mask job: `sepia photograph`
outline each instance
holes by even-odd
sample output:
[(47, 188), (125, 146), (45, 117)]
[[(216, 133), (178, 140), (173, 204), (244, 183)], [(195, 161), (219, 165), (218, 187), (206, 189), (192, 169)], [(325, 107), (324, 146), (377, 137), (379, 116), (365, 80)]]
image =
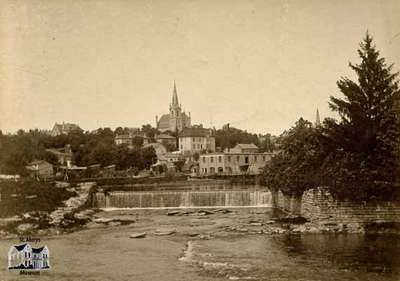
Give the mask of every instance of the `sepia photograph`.
[(0, 281), (156, 281), (400, 281), (400, 0), (0, 0)]

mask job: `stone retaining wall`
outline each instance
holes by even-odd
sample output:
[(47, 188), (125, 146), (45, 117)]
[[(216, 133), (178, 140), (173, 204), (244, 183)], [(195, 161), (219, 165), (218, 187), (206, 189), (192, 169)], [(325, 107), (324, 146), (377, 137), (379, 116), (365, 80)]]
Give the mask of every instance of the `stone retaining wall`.
[(345, 201), (341, 202), (333, 199), (329, 192), (325, 189), (320, 188), (315, 190), (309, 190), (304, 193), (302, 197), (297, 198), (284, 195), (281, 191), (276, 192), (273, 190), (272, 201), (273, 206), (293, 215), (302, 216), (312, 222), (333, 223), (349, 224), (353, 223), (400, 222), (400, 202), (394, 202), (357, 203)]

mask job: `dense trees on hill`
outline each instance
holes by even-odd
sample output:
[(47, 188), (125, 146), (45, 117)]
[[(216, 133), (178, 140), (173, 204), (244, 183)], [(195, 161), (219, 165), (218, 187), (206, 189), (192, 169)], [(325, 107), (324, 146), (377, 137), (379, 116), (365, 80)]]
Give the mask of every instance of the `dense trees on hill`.
[(242, 130), (232, 127), (227, 127), (227, 126), (223, 128), (215, 131), (215, 137), (216, 145), (217, 147), (221, 147), (222, 150), (226, 148), (231, 148), (235, 146), (236, 144), (241, 143), (253, 143), (258, 146), (259, 144), (259, 140), (257, 134), (252, 134)]
[(298, 194), (317, 185), (323, 185), (329, 187), (332, 194), (338, 198), (364, 201), (377, 199), (390, 200), (399, 198), (398, 183), (400, 160), (399, 150), (400, 144), (400, 125), (397, 104), (400, 99), (400, 93), (397, 79), (397, 73), (392, 73), (392, 65), (388, 66), (373, 45), (371, 37), (367, 34), (358, 51), (361, 61), (357, 66), (350, 63), (350, 67), (354, 70), (358, 78), (356, 82), (345, 77), (336, 82), (344, 98), (330, 97), (330, 108), (339, 114), (341, 120), (325, 119), (323, 125), (313, 129), (310, 125), (300, 120), (288, 133), (282, 136), (282, 150), (265, 169), (265, 182), (273, 188), (276, 187), (287, 193)]
[[(53, 164), (57, 164), (57, 159), (53, 154), (46, 151), (49, 148), (63, 148), (69, 143), (73, 152), (73, 163), (79, 166), (86, 166), (98, 164), (104, 167), (115, 163), (118, 169), (126, 169), (131, 167), (135, 167), (141, 169), (149, 167), (157, 159), (153, 147), (147, 148), (142, 147), (144, 140), (142, 136), (138, 136), (133, 139), (133, 147), (129, 148), (123, 145), (119, 146), (115, 145), (115, 136), (119, 134), (124, 134), (135, 133), (135, 131), (129, 128), (117, 127), (114, 131), (109, 128), (100, 128), (91, 132), (85, 132), (81, 130), (76, 130), (66, 134), (55, 136), (51, 136), (44, 131), (34, 130), (25, 131), (20, 130), (15, 134), (0, 134), (0, 173), (13, 174), (26, 174), (25, 167), (29, 162), (36, 160), (45, 160)], [(215, 132), (217, 145), (223, 148), (232, 147), (239, 143), (253, 143), (260, 146), (262, 151), (271, 151), (274, 146), (270, 135), (266, 135), (263, 141), (259, 141), (259, 136), (234, 128), (224, 128)], [(159, 133), (157, 130), (149, 125), (143, 125), (141, 129), (137, 132), (150, 138), (150, 141), (154, 141), (154, 136)], [(165, 143), (167, 150), (172, 151), (176, 149), (175, 145)], [(169, 133), (176, 136), (176, 132)]]
[(216, 146), (221, 148), (223, 150), (226, 148), (233, 148), (236, 144), (241, 143), (245, 143), (247, 144), (252, 143), (256, 145), (260, 148), (260, 152), (271, 152), (276, 149), (276, 141), (271, 134), (267, 134), (263, 136), (247, 132), (247, 131), (232, 127), (225, 126), (221, 129), (215, 130), (215, 134)]
[(86, 166), (94, 164), (98, 164), (105, 166), (116, 164), (118, 169), (125, 169), (131, 167), (135, 167), (139, 169), (148, 168), (156, 158), (154, 148), (141, 148), (142, 140), (138, 140), (136, 146), (129, 150), (127, 147), (114, 145), (114, 132), (108, 128), (101, 128), (93, 132), (86, 132), (76, 131), (66, 135), (61, 135), (53, 137), (42, 131), (36, 130), (31, 130), (27, 132), (20, 130), (16, 134), (8, 135), (0, 134), (0, 173), (25, 175), (25, 166), (30, 162), (34, 160), (45, 160), (53, 164), (57, 164), (57, 159), (53, 154), (46, 151), (49, 148), (62, 148), (69, 143), (73, 152), (73, 159), (75, 164), (79, 166)]

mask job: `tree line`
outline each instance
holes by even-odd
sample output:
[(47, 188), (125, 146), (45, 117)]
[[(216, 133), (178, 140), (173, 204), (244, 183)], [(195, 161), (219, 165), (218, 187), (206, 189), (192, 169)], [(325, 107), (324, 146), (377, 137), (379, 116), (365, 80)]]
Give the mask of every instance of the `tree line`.
[(133, 167), (140, 170), (150, 167), (156, 160), (156, 154), (152, 147), (142, 148), (143, 140), (136, 141), (131, 149), (124, 145), (116, 145), (114, 140), (116, 133), (109, 128), (100, 128), (92, 132), (85, 132), (81, 130), (75, 130), (69, 133), (56, 136), (51, 136), (46, 132), (38, 130), (32, 130), (26, 131), (20, 130), (15, 134), (2, 134), (0, 131), (0, 173), (26, 175), (25, 166), (33, 160), (45, 160), (52, 164), (57, 165), (57, 157), (45, 149), (54, 148), (63, 148), (69, 144), (73, 153), (73, 162), (78, 166), (87, 166), (97, 164), (103, 166), (116, 165), (116, 168), (121, 170)]
[(372, 38), (368, 33), (361, 43), (358, 52), (360, 63), (356, 64), (349, 63), (350, 68), (354, 71), (357, 77), (357, 82), (345, 77), (340, 78), (337, 85), (343, 97), (330, 96), (329, 107), (339, 115), (339, 121), (328, 117), (324, 120), (323, 124), (316, 126), (301, 118), (296, 122), (294, 126), (281, 135), (281, 150), (264, 169), (264, 180), (266, 185), (273, 189), (278, 189), (287, 194), (299, 196), (306, 190), (320, 186), (325, 186), (329, 188), (331, 194), (338, 199), (345, 199), (365, 201), (376, 200), (396, 200), (400, 198), (399, 186), (400, 164), (400, 92), (397, 79), (398, 73), (393, 73), (393, 65), (388, 65), (373, 44)]
[(226, 148), (233, 148), (236, 144), (241, 143), (249, 144), (252, 143), (259, 147), (261, 152), (271, 152), (276, 149), (276, 142), (271, 134), (266, 134), (263, 136), (252, 133), (250, 133), (245, 130), (243, 130), (226, 125), (221, 129), (215, 130), (214, 134), (215, 138), (216, 146), (219, 147), (223, 150)]

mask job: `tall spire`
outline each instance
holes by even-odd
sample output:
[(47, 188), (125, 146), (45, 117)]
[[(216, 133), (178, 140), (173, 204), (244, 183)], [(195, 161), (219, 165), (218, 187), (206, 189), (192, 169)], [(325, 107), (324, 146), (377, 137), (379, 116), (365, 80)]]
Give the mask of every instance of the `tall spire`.
[(320, 116), (318, 108), (317, 107), (316, 115), (316, 119), (315, 126), (320, 126), (321, 125), (320, 120)]
[(177, 93), (175, 79), (174, 81), (174, 85), (173, 92), (172, 103), (173, 107), (175, 104), (176, 106), (179, 105)]

